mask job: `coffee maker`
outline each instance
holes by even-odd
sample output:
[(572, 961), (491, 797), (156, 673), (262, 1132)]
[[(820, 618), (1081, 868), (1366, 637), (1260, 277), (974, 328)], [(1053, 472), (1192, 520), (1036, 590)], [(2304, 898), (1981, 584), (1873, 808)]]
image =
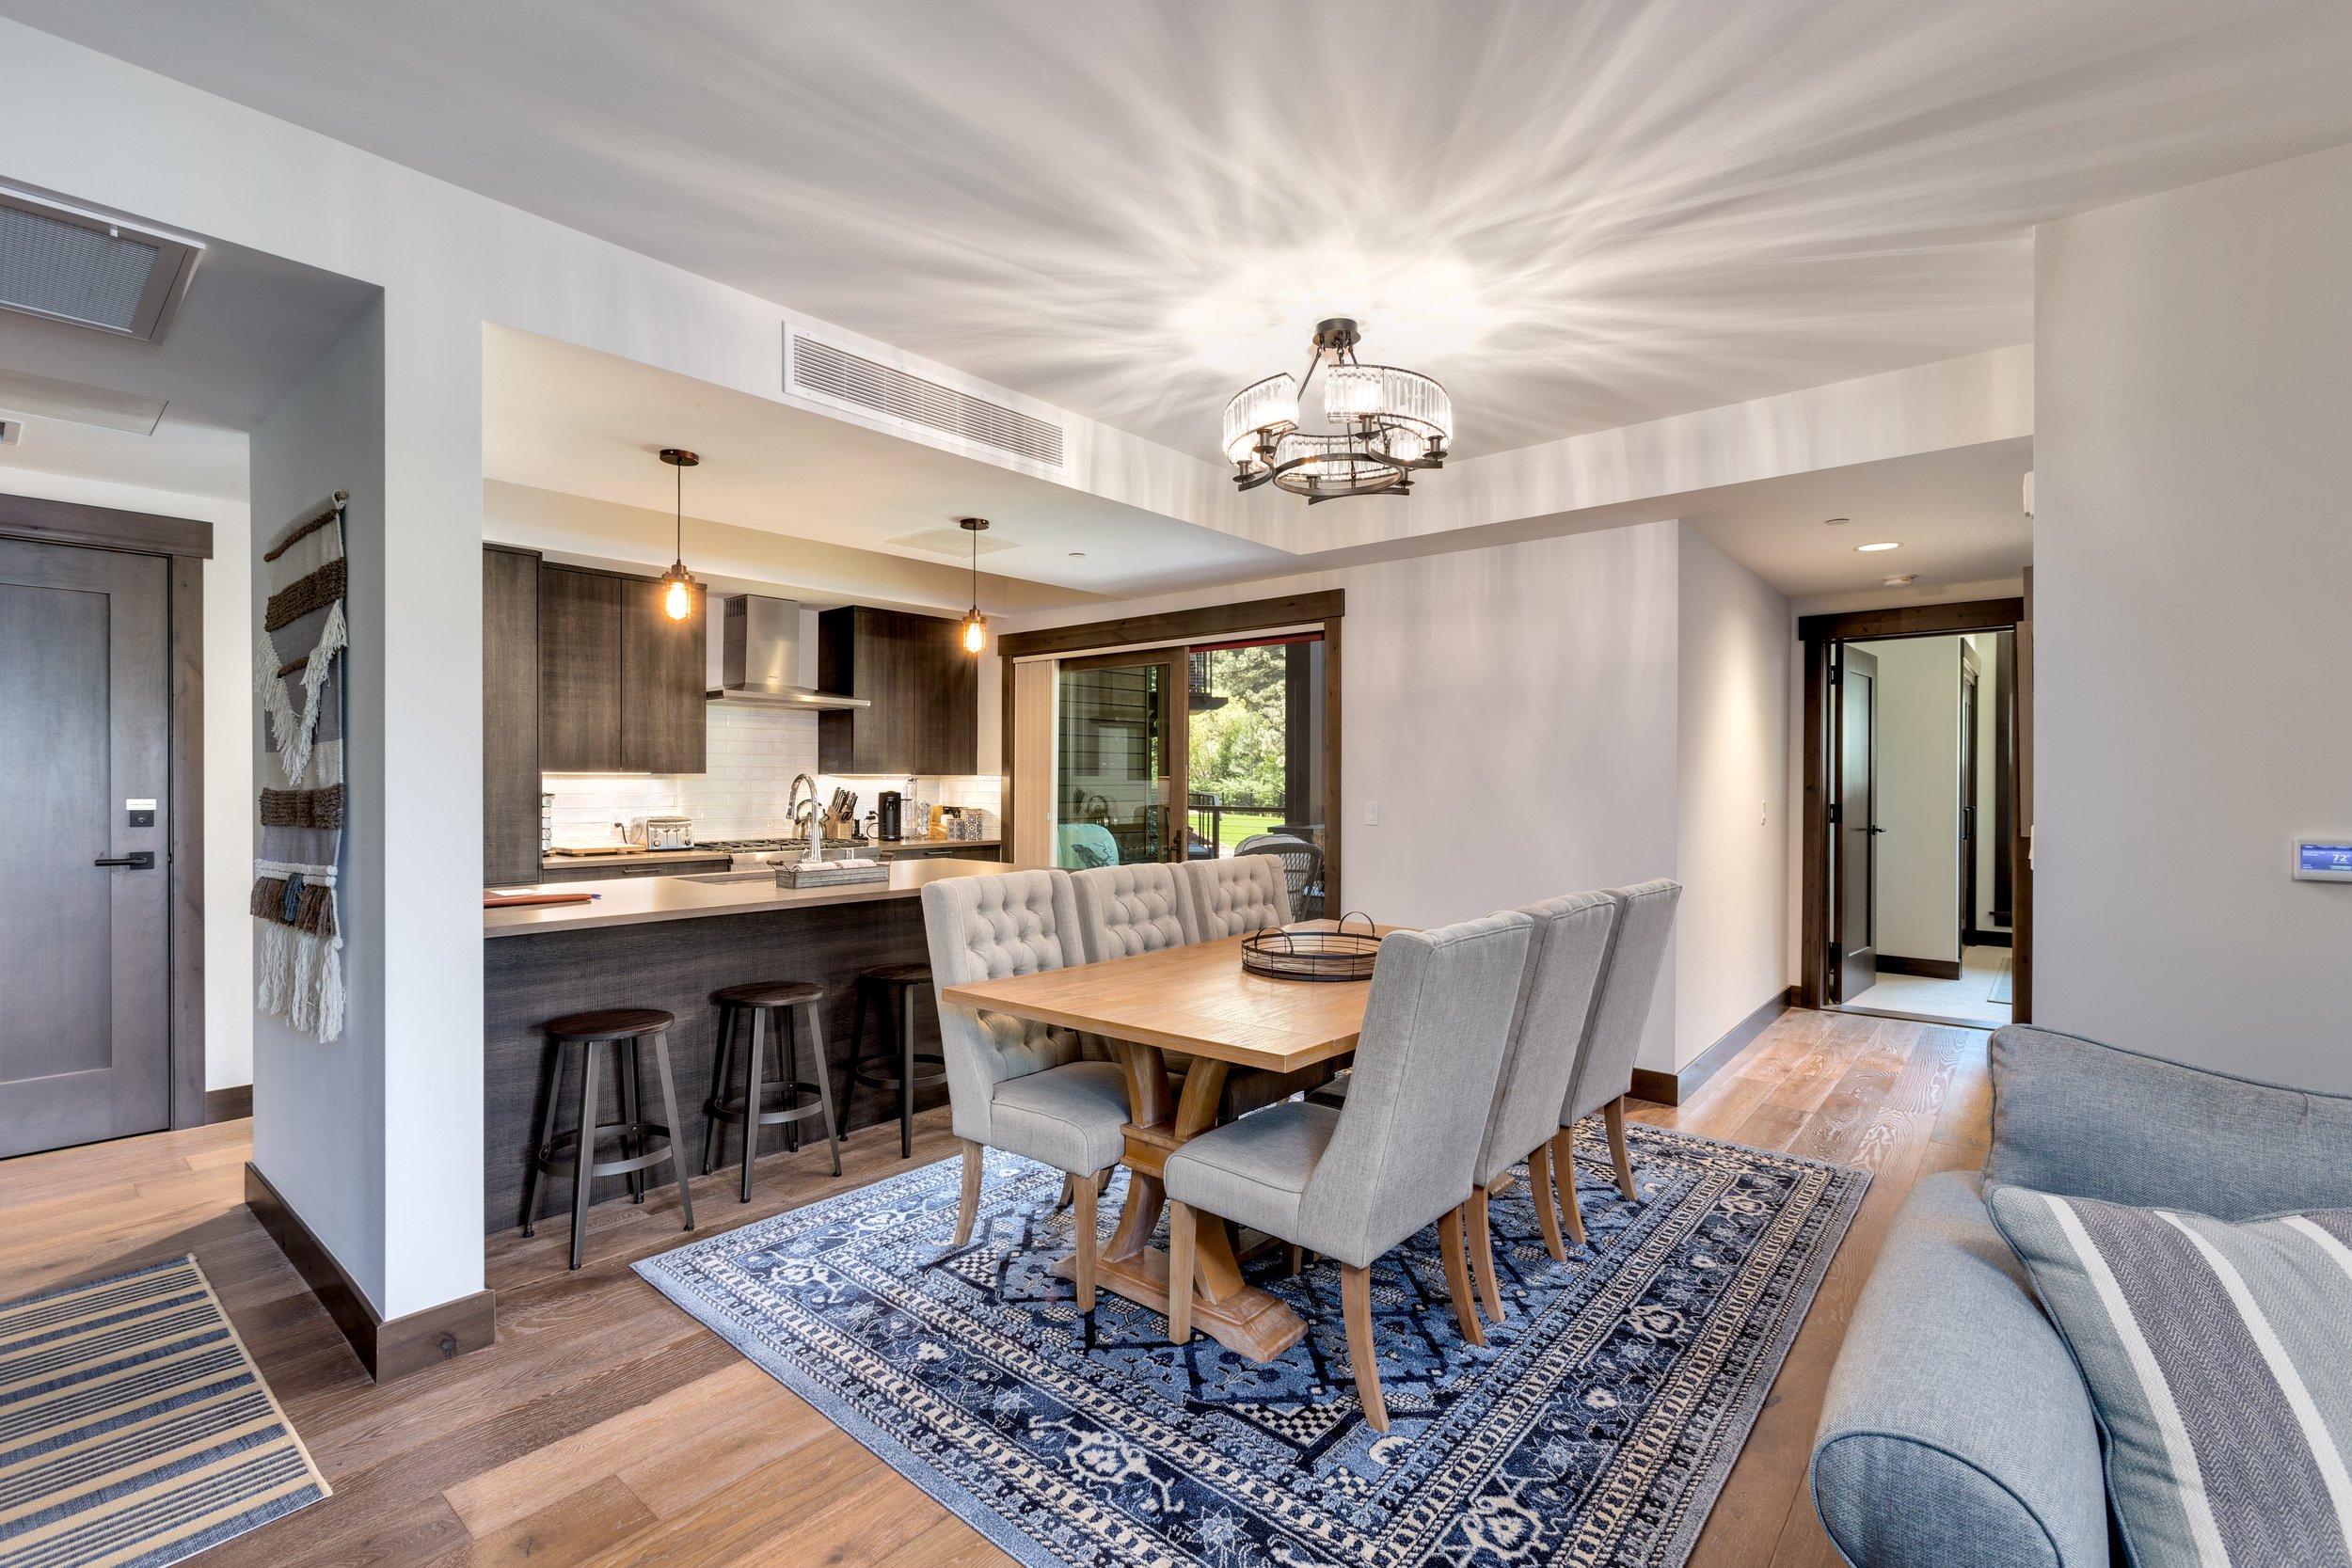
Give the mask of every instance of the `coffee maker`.
[(886, 842), (898, 842), (903, 837), (902, 823), (903, 797), (898, 791), (884, 791), (879, 794), (876, 835), (879, 840)]

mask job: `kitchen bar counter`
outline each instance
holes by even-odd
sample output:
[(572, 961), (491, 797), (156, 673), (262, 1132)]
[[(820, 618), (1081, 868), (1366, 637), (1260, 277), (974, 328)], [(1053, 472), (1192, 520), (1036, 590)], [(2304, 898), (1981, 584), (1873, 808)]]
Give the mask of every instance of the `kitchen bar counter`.
[(998, 873), (1017, 868), (991, 861), (926, 858), (889, 864), (889, 880), (810, 889), (787, 889), (775, 885), (772, 872), (764, 870), (725, 874), (739, 880), (687, 876), (582, 880), (542, 885), (530, 891), (596, 895), (591, 902), (486, 909), (484, 912), (485, 938), (513, 937), (523, 933), (592, 928), (918, 897), (923, 884), (944, 878)]
[[(919, 890), (930, 880), (1021, 869), (993, 862), (927, 858), (893, 864), (888, 882), (807, 890), (778, 889), (767, 871), (737, 883), (660, 876), (559, 884), (548, 891), (600, 893), (591, 903), (485, 910), (485, 1228), (493, 1233), (519, 1226), (528, 1158), (542, 1111), (547, 1022), (571, 1012), (619, 1006), (660, 1008), (675, 1016), (669, 1042), (680, 1111), (679, 1146), (691, 1172), (700, 1166), (715, 1037), (714, 990), (779, 979), (811, 981), (825, 989), (818, 1012), (834, 1106), (857, 1137), (896, 1143), (896, 1092), (864, 1087), (848, 1101), (856, 976), (872, 966), (929, 960)], [(939, 1044), (931, 987), (915, 988), (917, 1051), (936, 1055)], [(808, 1171), (830, 1170), (820, 1130), (802, 1123), (803, 1148), (790, 1159)], [(569, 1206), (569, 1180), (551, 1178), (543, 1183), (538, 1216), (546, 1219)], [(653, 1063), (647, 1052), (643, 1067), (649, 1119), (660, 1119)], [(623, 1180), (596, 1180), (591, 1201), (626, 1199)], [(704, 1217), (706, 1232), (732, 1223), (730, 1194)], [(577, 1071), (569, 1075), (559, 1108), (562, 1126), (571, 1125)], [(561, 1225), (542, 1228), (540, 1243), (559, 1252), (566, 1243)], [(739, 1157), (735, 1132), (724, 1128), (719, 1156), (723, 1164)], [(666, 1202), (667, 1166), (649, 1172), (655, 1201)], [(602, 1120), (622, 1119), (607, 1075)], [(784, 1148), (784, 1129), (768, 1128), (761, 1147), (771, 1153)], [(920, 1093), (918, 1108), (944, 1102), (944, 1087)], [(800, 1076), (812, 1077), (813, 1055), (803, 1044)], [(879, 1020), (868, 1019), (869, 1050), (878, 1050)]]

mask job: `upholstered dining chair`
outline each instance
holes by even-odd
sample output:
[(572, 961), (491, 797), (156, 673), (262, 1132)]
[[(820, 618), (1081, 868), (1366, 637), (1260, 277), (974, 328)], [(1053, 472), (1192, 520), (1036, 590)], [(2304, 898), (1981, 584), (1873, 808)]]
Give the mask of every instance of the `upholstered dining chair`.
[(1661, 879), (1608, 892), (1619, 907), (1616, 926), (1596, 995), (1587, 1042), (1561, 1109), (1551, 1161), (1561, 1214), (1573, 1240), (1582, 1244), (1585, 1235), (1576, 1195), (1572, 1141), (1574, 1124), (1597, 1110), (1602, 1112), (1620, 1193), (1629, 1202), (1637, 1196), (1625, 1128), (1623, 1099), (1631, 1088), (1631, 1072), (1673, 928), (1681, 884)]
[(1201, 1213), (1254, 1228), (1339, 1261), (1348, 1352), (1366, 1420), (1377, 1432), (1390, 1428), (1373, 1343), (1369, 1268), (1379, 1256), (1438, 1221), (1454, 1309), (1466, 1337), (1476, 1323), (1460, 1254), (1462, 1213), (1517, 1006), (1534, 921), (1511, 911), (1436, 930), (1392, 933), (1381, 946), (1357, 1051), (1356, 1085), (1343, 1109), (1299, 1100), (1278, 1104), (1191, 1139), (1167, 1157), (1164, 1179), (1170, 1204), (1170, 1337), (1179, 1344), (1189, 1338), (1196, 1238)]
[[(1184, 874), (1193, 868), (1168, 863), (1137, 863), (1071, 873), (1087, 962), (1098, 962), (1189, 944), (1202, 940), (1195, 910), (1193, 879)], [(1333, 1070), (1328, 1064), (1318, 1064), (1286, 1074), (1250, 1069), (1238, 1069), (1228, 1074), (1220, 1098), (1220, 1118), (1228, 1120), (1329, 1082)], [(1184, 1053), (1162, 1053), (1170, 1075), (1186, 1073), (1191, 1060)], [(1097, 1054), (1089, 1037), (1088, 1055)]]
[(1548, 1250), (1555, 1261), (1566, 1259), (1554, 1205), (1549, 1156), (1558, 1132), (1558, 1113), (1585, 1046), (1595, 994), (1620, 911), (1617, 901), (1606, 893), (1591, 892), (1549, 900), (1521, 910), (1534, 923), (1511, 1030), (1474, 1174), (1465, 1229), (1471, 1270), (1487, 1316), (1499, 1323), (1506, 1319), (1492, 1255), (1489, 1212), (1490, 1196), (1522, 1160), (1528, 1164), (1530, 1190)]
[(1214, 941), (1290, 923), (1293, 917), (1286, 875), (1279, 858), (1253, 855), (1188, 862), (1179, 868), (1189, 881), (1200, 941)]
[[(1123, 1071), (1112, 1063), (1083, 1060), (1079, 1039), (1067, 1030), (941, 1002), (939, 1011), (954, 1133), (961, 1144), (961, 1184), (954, 1243), (967, 1243), (976, 1221), (985, 1148), (997, 1148), (1060, 1169), (1070, 1178), (1074, 1200), (1075, 1281), (1080, 1310), (1093, 1307), (1098, 1204), (1104, 1174), (1121, 1156), (1128, 1111)], [(931, 882), (921, 893), (935, 990), (1072, 966), (1085, 961), (1071, 876), (1061, 870), (1030, 870)]]

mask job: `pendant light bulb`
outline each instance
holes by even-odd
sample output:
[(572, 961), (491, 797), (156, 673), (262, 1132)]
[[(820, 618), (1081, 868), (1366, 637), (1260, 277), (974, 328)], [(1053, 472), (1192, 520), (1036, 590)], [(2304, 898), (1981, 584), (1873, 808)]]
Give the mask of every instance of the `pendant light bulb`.
[(693, 581), (682, 562), (682, 487), (684, 467), (699, 465), (697, 453), (680, 449), (661, 449), (660, 455), (664, 463), (672, 466), (676, 474), (675, 503), (673, 565), (661, 579), (665, 585), (662, 602), (664, 613), (674, 621), (683, 622), (691, 617), (693, 608)]
[(966, 653), (976, 657), (984, 652), (987, 645), (987, 623), (977, 605), (977, 553), (978, 535), (990, 527), (988, 519), (977, 517), (960, 518), (960, 526), (972, 535), (972, 606), (961, 628), (961, 645)]

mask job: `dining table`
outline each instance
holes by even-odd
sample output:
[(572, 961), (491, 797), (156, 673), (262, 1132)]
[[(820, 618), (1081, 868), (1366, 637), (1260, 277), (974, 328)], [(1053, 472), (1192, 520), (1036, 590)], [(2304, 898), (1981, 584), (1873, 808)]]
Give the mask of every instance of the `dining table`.
[[(1276, 978), (1249, 972), (1243, 965), (1243, 935), (1088, 964), (943, 988), (942, 1003), (1001, 1013), (1102, 1037), (1116, 1051), (1123, 1069), (1129, 1112), (1121, 1162), (1130, 1174), (1119, 1223), (1096, 1265), (1096, 1286), (1164, 1313), (1168, 1302), (1168, 1259), (1152, 1243), (1167, 1205), (1164, 1167), (1173, 1150), (1216, 1127), (1225, 1083), (1234, 1069), (1260, 1069), (1283, 1074), (1351, 1053), (1358, 1043), (1371, 990), (1369, 979), (1337, 981)], [(1307, 1324), (1284, 1301), (1245, 1280), (1239, 1258), (1224, 1225), (1200, 1226), (1196, 1245), (1193, 1323), (1230, 1349), (1255, 1361), (1271, 1361), (1301, 1339)], [(1307, 921), (1283, 927), (1293, 931), (1330, 931), (1332, 921)], [(1180, 1077), (1168, 1069), (1171, 1051), (1190, 1058)], [(1375, 927), (1379, 936), (1401, 927)]]

